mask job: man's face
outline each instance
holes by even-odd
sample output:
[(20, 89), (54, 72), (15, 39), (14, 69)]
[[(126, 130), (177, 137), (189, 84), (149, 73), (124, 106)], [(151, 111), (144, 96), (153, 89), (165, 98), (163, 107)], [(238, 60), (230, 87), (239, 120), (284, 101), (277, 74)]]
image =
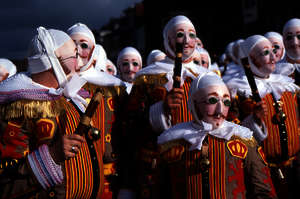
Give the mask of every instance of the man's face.
[(6, 68), (0, 65), (0, 82), (1, 82), (6, 79), (8, 78), (9, 74), (9, 73)]
[(114, 75), (115, 71), (115, 68), (111, 65), (107, 65), (106, 68), (107, 73), (113, 75)]
[(197, 113), (199, 119), (204, 121), (213, 125), (213, 129), (219, 128), (223, 123), (228, 113), (230, 105), (230, 95), (228, 90), (226, 86), (224, 85), (221, 85), (217, 86), (210, 86), (201, 89), (194, 94), (193, 97)]
[(121, 58), (120, 65), (119, 64), (120, 69), (121, 79), (124, 81), (129, 82), (133, 82), (133, 80), (136, 74), (141, 68), (142, 67), (138, 57), (136, 55), (130, 54), (126, 54), (128, 55), (125, 55)]
[(78, 55), (76, 46), (72, 39), (70, 39), (70, 40), (64, 43), (63, 46), (62, 46), (55, 51), (55, 52), (66, 75), (71, 75), (75, 73), (78, 69), (78, 65), (77, 61)]
[(201, 65), (206, 68), (210, 67), (209, 66), (209, 58), (207, 54), (205, 54), (201, 53)]
[(250, 53), (250, 57), (255, 66), (259, 69), (258, 70), (265, 74), (271, 74), (275, 69), (275, 59), (274, 50), (270, 41), (266, 40), (265, 40), (261, 42), (260, 42), (252, 49)]
[(78, 63), (79, 68), (86, 65), (88, 62), (92, 54), (94, 48), (94, 44), (92, 40), (89, 38), (83, 35), (79, 34), (72, 34), (71, 37), (75, 43), (77, 47), (79, 56)]
[(284, 44), (287, 54), (292, 60), (296, 60), (300, 59), (300, 27), (290, 27), (284, 32), (283, 37)]
[(275, 37), (272, 37), (268, 38), (272, 44), (273, 45), (273, 49), (275, 49), (275, 62), (278, 62), (281, 58), (284, 52), (284, 47), (283, 42), (279, 39)]
[(191, 25), (182, 23), (177, 25), (174, 28), (169, 31), (169, 44), (173, 51), (174, 53), (175, 51), (176, 42), (183, 43), (183, 59), (185, 59), (191, 55), (194, 51), (197, 45), (196, 34), (195, 30)]

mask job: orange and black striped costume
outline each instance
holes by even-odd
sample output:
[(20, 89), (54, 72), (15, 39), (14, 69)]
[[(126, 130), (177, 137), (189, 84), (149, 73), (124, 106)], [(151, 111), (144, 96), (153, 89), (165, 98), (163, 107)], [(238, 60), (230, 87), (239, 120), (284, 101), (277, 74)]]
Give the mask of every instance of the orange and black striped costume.
[[(245, 198), (251, 196), (266, 198), (276, 198), (276, 194), (274, 190), (267, 165), (263, 158), (258, 152), (259, 149), (254, 139), (245, 139), (234, 136), (228, 141), (208, 135), (207, 143), (208, 149), (208, 156), (209, 164), (208, 168), (203, 166), (203, 155), (202, 150), (189, 150), (190, 144), (186, 141), (182, 139), (170, 141), (160, 145), (161, 150), (160, 181), (161, 179), (160, 190), (160, 198), (168, 198), (179, 199), (183, 198), (190, 199), (202, 199), (206, 198), (215, 199), (230, 199)], [(204, 180), (204, 172), (208, 172), (208, 180)]]

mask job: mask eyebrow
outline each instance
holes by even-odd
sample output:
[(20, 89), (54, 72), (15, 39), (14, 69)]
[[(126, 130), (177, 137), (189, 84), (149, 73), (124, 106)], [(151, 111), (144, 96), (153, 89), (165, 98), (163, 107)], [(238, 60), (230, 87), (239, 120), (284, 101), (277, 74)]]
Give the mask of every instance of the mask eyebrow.
[(83, 42), (87, 42), (89, 41), (85, 39), (81, 39), (78, 41)]
[(228, 94), (224, 94), (223, 97), (230, 97), (230, 95)]
[(218, 93), (214, 92), (206, 94), (209, 96), (210, 95), (218, 96)]

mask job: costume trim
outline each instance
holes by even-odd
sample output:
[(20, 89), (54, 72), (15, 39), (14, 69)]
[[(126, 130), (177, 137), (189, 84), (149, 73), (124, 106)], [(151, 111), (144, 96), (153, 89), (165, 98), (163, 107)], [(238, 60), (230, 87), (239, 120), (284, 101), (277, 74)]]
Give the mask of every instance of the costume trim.
[(57, 100), (49, 101), (42, 101), (22, 100), (16, 101), (9, 104), (4, 104), (0, 106), (0, 114), (2, 119), (9, 120), (22, 117), (26, 119), (48, 118), (53, 118), (59, 115), (63, 109), (61, 105), (61, 99)]
[(243, 159), (245, 159), (247, 155), (248, 151), (248, 149), (246, 145), (244, 143), (237, 139), (233, 139), (235, 140), (231, 140), (227, 142), (227, 147), (232, 156), (237, 157)]

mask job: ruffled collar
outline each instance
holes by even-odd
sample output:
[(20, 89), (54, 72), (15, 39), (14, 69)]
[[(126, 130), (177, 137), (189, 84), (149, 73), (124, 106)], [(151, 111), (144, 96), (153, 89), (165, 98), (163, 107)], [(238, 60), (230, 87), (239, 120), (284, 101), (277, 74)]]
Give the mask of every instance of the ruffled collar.
[[(171, 90), (172, 88), (173, 82), (173, 78), (174, 60), (170, 59), (168, 57), (163, 60), (159, 62), (155, 62), (152, 64), (142, 69), (137, 73), (135, 78), (136, 78), (142, 75), (152, 75), (165, 73), (168, 80), (168, 81), (165, 86), (167, 90)], [(188, 62), (190, 63), (183, 63), (182, 65), (181, 78), (181, 85), (182, 85), (187, 77), (189, 77), (193, 79), (197, 78), (198, 75), (209, 71), (205, 68), (197, 65), (192, 62)]]
[(21, 72), (22, 73), (18, 73), (11, 77), (5, 80), (0, 83), (0, 103), (3, 104), (23, 99), (34, 100), (55, 100), (61, 97), (62, 95), (62, 89), (58, 89), (50, 88), (35, 82), (29, 77), (27, 73)]
[[(265, 96), (270, 93), (274, 93), (273, 94), (277, 101), (281, 98), (283, 92), (289, 91), (290, 92), (295, 92), (300, 89), (299, 88), (295, 83), (294, 85), (294, 80), (291, 78), (287, 76), (276, 74), (270, 74), (269, 78), (261, 78), (255, 77), (255, 81), (261, 98), (265, 97)], [(248, 98), (248, 97), (252, 96), (252, 92), (249, 84), (247, 79), (245, 75), (244, 75), (240, 78), (233, 78), (226, 83), (231, 92), (232, 96), (234, 96), (238, 93)]]
[(191, 144), (190, 150), (194, 150), (196, 149), (201, 150), (202, 144), (203, 141), (208, 134), (226, 140), (230, 140), (233, 135), (238, 136), (242, 138), (249, 139), (252, 137), (252, 131), (247, 128), (241, 126), (227, 121), (224, 121), (221, 127), (217, 128), (219, 129), (212, 130), (212, 125), (208, 123), (201, 121), (200, 124), (193, 122), (180, 123), (167, 130), (158, 137), (158, 144), (163, 144), (175, 140), (183, 139)]

